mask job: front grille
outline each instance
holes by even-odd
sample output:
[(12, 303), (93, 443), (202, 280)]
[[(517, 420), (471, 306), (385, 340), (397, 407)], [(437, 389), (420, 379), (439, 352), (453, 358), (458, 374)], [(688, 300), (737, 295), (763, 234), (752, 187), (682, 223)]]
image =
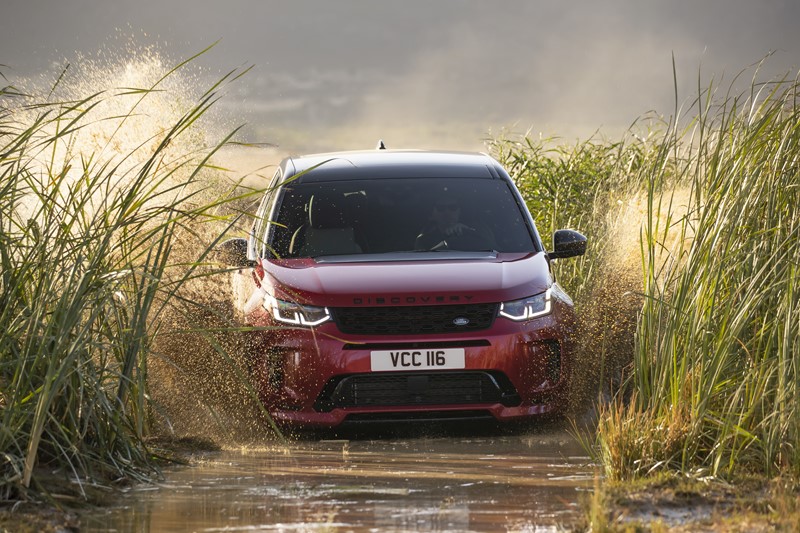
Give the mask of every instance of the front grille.
[(504, 374), (497, 372), (475, 371), (464, 371), (460, 372), (434, 372), (430, 373), (418, 372), (405, 373), (395, 372), (359, 374), (334, 378), (324, 388), (315, 405), (317, 411), (328, 412), (335, 408), (437, 405), (492, 403), (502, 403), (507, 406), (516, 405), (520, 402), (519, 396), (513, 386)]
[(350, 334), (373, 335), (407, 335), (434, 334), (477, 331), (490, 328), (495, 318), (499, 304), (480, 304), (427, 306), (372, 307), (348, 307), (331, 309), (331, 313), (340, 331)]
[(413, 350), (424, 349), (447, 348), (491, 347), (491, 343), (485, 339), (472, 339), (468, 340), (429, 341), (417, 342), (386, 342), (364, 343), (345, 343), (342, 350)]

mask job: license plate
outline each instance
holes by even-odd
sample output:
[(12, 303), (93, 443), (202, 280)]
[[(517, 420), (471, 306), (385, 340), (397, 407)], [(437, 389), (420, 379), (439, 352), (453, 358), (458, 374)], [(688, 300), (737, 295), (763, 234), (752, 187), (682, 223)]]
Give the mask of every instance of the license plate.
[(465, 350), (461, 348), (437, 349), (423, 349), (410, 350), (384, 350), (371, 352), (371, 371), (406, 371), (440, 369), (465, 369)]

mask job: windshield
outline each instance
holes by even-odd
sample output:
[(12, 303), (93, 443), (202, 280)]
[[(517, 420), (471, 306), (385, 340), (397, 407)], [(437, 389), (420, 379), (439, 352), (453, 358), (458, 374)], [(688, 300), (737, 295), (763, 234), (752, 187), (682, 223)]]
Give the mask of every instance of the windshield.
[(268, 242), (269, 247), (277, 257), (287, 258), (452, 250), (459, 251), (536, 252), (531, 231), (510, 187), (504, 180), (447, 178), (443, 179), (380, 179), (289, 184), (284, 187), (279, 195)]

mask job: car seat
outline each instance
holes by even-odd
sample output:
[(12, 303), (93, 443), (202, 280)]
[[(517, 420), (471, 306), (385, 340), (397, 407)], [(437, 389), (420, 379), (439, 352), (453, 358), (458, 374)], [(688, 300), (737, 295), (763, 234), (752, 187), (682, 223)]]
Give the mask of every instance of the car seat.
[(304, 257), (314, 257), (326, 255), (340, 255), (361, 253), (362, 249), (357, 242), (353, 227), (346, 221), (342, 207), (344, 199), (341, 195), (316, 194), (311, 197), (308, 207), (308, 221), (295, 231), (290, 244), (290, 255)]

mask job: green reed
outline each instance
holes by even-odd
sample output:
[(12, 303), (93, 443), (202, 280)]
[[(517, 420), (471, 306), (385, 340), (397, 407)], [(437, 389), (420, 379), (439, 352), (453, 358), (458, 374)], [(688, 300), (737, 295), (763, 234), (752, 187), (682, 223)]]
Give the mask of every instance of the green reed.
[(800, 474), (799, 406), (800, 302), (798, 267), (800, 260), (800, 118), (796, 78), (764, 83), (754, 81), (748, 91), (720, 94), (714, 86), (701, 91), (685, 117), (677, 107), (671, 120), (650, 122), (646, 135), (628, 134), (621, 142), (595, 141), (555, 148), (552, 141), (495, 141), (493, 150), (514, 174), (544, 236), (558, 227), (574, 227), (589, 236), (588, 254), (579, 261), (558, 263), (553, 273), (573, 294), (581, 317), (578, 368), (603, 377), (581, 385), (581, 372), (574, 377), (588, 395), (612, 400), (601, 402), (596, 451), (610, 478), (624, 479), (664, 470), (722, 477), (744, 472)]
[(583, 292), (591, 290), (592, 271), (593, 263), (604, 253), (618, 211), (617, 203), (628, 198), (631, 190), (638, 188), (637, 174), (647, 157), (646, 146), (635, 137), (629, 142), (613, 142), (601, 139), (595, 139), (570, 145), (558, 145), (558, 139), (534, 139), (528, 136), (517, 139), (503, 137), (489, 140), (489, 148), (513, 177), (536, 222), (546, 247), (550, 246), (551, 235), (558, 229), (569, 228), (579, 230), (589, 238), (591, 245), (588, 256), (556, 263), (556, 272), (578, 300)]
[(638, 415), (652, 418), (680, 434), (678, 445), (639, 464), (629, 475), (664, 467), (721, 476), (750, 468), (769, 475), (788, 470), (800, 474), (798, 459), (798, 360), (800, 353), (800, 301), (797, 290), (800, 255), (800, 117), (797, 104), (797, 81), (754, 84), (749, 92), (716, 100), (710, 90), (697, 103), (697, 112), (687, 135), (673, 129), (663, 145), (676, 147), (663, 152), (663, 166), (675, 169), (672, 181), (686, 192), (679, 208), (676, 194), (662, 192), (653, 182), (661, 177), (653, 171), (648, 190), (648, 214), (642, 242), (645, 300), (637, 331), (637, 347), (632, 378)]
[(577, 339), (578, 343), (573, 380), (572, 402), (575, 409), (582, 410), (600, 394), (608, 396), (611, 390), (619, 386), (623, 370), (632, 358), (633, 332), (640, 299), (630, 294), (641, 289), (641, 282), (637, 276), (638, 270), (631, 266), (632, 258), (638, 262), (638, 231), (630, 232), (631, 217), (640, 213), (629, 205), (640, 189), (642, 169), (650, 165), (654, 156), (652, 147), (646, 139), (632, 135), (622, 141), (614, 142), (598, 138), (572, 145), (559, 144), (559, 139), (501, 138), (490, 141), (491, 150), (513, 177), (536, 222), (546, 248), (551, 249), (551, 234), (557, 229), (568, 228), (580, 231), (588, 238), (587, 253), (581, 257), (555, 261), (553, 268), (554, 277), (573, 297), (579, 321)]
[(663, 135), (654, 139), (655, 157), (641, 172), (646, 209), (641, 225), (641, 273), (643, 302), (636, 326), (634, 355), (626, 388), (609, 406), (601, 406), (598, 440), (599, 455), (610, 478), (625, 479), (663, 471), (677, 471), (698, 476), (726, 477), (747, 472), (800, 475), (798, 428), (798, 359), (800, 355), (800, 307), (797, 270), (800, 259), (800, 130), (796, 79), (769, 83), (755, 83), (745, 93), (719, 96), (711, 89), (702, 92), (687, 127), (679, 130), (677, 117)]
[[(29, 492), (47, 489), (37, 482), (38, 467), (61, 471), (82, 490), (82, 482), (145, 478), (157, 472), (153, 456), (146, 447), (146, 437), (151, 433), (148, 382), (148, 352), (161, 327), (160, 320), (188, 281), (199, 276), (214, 241), (195, 249), (191, 258), (177, 257), (175, 250), (186, 250), (178, 240), (181, 233), (196, 235), (205, 224), (213, 223), (221, 236), (231, 219), (219, 216), (221, 189), (209, 190), (210, 157), (231, 138), (199, 146), (198, 124), (219, 96), (219, 88), (239, 75), (231, 72), (192, 103), (174, 121), (121, 154), (116, 151), (149, 98), (159, 94), (185, 61), (147, 87), (100, 91), (81, 98), (53, 101), (58, 83), (49, 96), (29, 96), (9, 86), (0, 90), (0, 349), (0, 501), (22, 497)], [(98, 146), (82, 144), (95, 128), (108, 122), (114, 126)], [(122, 99), (127, 110), (112, 116), (98, 116), (96, 110)]]

